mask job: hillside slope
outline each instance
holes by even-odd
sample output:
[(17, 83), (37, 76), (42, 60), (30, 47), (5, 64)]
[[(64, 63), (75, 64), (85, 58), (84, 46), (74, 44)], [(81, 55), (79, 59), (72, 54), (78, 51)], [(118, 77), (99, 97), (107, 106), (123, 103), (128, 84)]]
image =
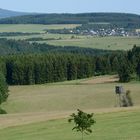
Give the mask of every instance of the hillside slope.
[(0, 18), (6, 18), (16, 16), (27, 15), (29, 13), (19, 12), (9, 10), (1, 9), (0, 7)]
[(115, 26), (124, 27), (128, 28), (129, 27), (133, 27), (137, 28), (140, 27), (140, 16), (135, 14), (117, 13), (85, 13), (81, 14), (40, 14), (28, 15), (16, 17), (9, 18), (3, 19), (0, 20), (0, 24), (79, 24), (96, 23), (109, 23), (114, 25)]
[(1, 140), (56, 140), (56, 136), (58, 140), (76, 140), (80, 139), (80, 133), (72, 132), (73, 124), (69, 124), (67, 120), (70, 114), (76, 111), (77, 107), (87, 112), (91, 112), (95, 113), (95, 117), (96, 123), (93, 129), (93, 134), (85, 136), (86, 140), (140, 140), (140, 101), (139, 103), (140, 95), (139, 93), (140, 89), (139, 83), (134, 82), (130, 83), (123, 84), (124, 88), (132, 91), (132, 96), (134, 103), (134, 107), (124, 108), (114, 107), (116, 102), (114, 88), (118, 83), (108, 83), (107, 78), (111, 77), (105, 76), (101, 78), (103, 83), (88, 83), (94, 80), (98, 81), (100, 79), (85, 79), (73, 81), (56, 83), (45, 85), (19, 86), (10, 86), (10, 95), (8, 101), (1, 106), (9, 113), (0, 116), (0, 130), (1, 128), (0, 136)]

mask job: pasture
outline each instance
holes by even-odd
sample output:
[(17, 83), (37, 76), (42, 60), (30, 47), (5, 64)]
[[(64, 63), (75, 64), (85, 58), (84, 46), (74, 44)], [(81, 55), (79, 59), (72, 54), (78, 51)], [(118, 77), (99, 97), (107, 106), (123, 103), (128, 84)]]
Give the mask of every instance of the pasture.
[[(139, 118), (140, 112), (138, 109), (133, 110), (129, 109), (131, 110), (126, 110), (118, 112), (110, 113), (99, 114), (95, 115), (96, 121), (97, 122), (93, 128), (93, 133), (90, 135), (85, 135), (85, 140), (139, 140), (140, 138), (140, 122)], [(5, 128), (0, 130), (0, 136), (1, 140), (81, 140), (81, 134), (76, 132), (72, 131), (73, 124), (69, 124), (66, 119), (59, 119), (55, 120), (45, 121), (39, 122), (17, 126), (13, 126)]]
[[(52, 111), (56, 112), (59, 111), (63, 112), (67, 111), (76, 110), (77, 108), (86, 109), (96, 109), (109, 108), (113, 108), (115, 105), (115, 86), (119, 84), (117, 83), (113, 83), (107, 79), (113, 80), (113, 77), (116, 81), (116, 77), (105, 76), (101, 81), (99, 76), (99, 78), (97, 78), (93, 79), (93, 78), (82, 80), (66, 82), (62, 82), (58, 83), (42, 85), (22, 86), (14, 86), (10, 87), (10, 96), (7, 103), (3, 104), (3, 106), (7, 111), (9, 113), (27, 113)], [(131, 82), (133, 83), (122, 84), (120, 84), (124, 86), (125, 90), (130, 90), (134, 101), (135, 106), (139, 106), (140, 105), (139, 101), (140, 97), (139, 91), (140, 91), (139, 83), (135, 83)]]
[[(139, 82), (132, 82), (125, 84), (120, 84), (115, 81), (117, 80), (116, 76), (106, 76), (102, 77), (93, 78), (78, 80), (41, 85), (21, 86), (10, 86), (10, 95), (8, 101), (1, 106), (8, 112), (8, 114), (0, 116), (0, 136), (1, 140), (46, 140), (44, 139), (53, 140), (80, 140), (81, 136), (79, 133), (71, 131), (73, 124), (69, 124), (67, 121), (69, 115), (76, 111), (77, 108), (81, 109), (88, 112), (94, 112), (95, 116), (96, 122), (93, 133), (84, 137), (87, 140), (140, 140), (140, 122), (139, 118), (140, 112), (140, 95), (139, 93), (140, 89)], [(114, 107), (116, 106), (115, 85), (123, 85), (126, 90), (131, 90), (131, 95), (134, 103), (134, 107), (124, 108)]]
[(56, 40), (48, 41), (48, 43), (53, 45), (68, 46), (77, 46), (82, 47), (93, 48), (109, 50), (128, 50), (133, 48), (134, 44), (137, 44), (135, 45), (140, 46), (140, 38), (134, 37), (93, 37), (89, 36), (89, 37), (84, 36), (83, 38), (69, 39)]
[(111, 50), (127, 50), (132, 49), (135, 43), (138, 46), (140, 46), (140, 38), (138, 37), (97, 37), (82, 35), (63, 34), (53, 34), (45, 33), (44, 29), (58, 29), (69, 28), (73, 28), (80, 25), (70, 24), (51, 25), (33, 24), (10, 24), (1, 24), (0, 27), (0, 32), (15, 32), (34, 33), (41, 33), (39, 34), (35, 34), (23, 36), (24, 35), (14, 36), (8, 36), (5, 38), (14, 39), (23, 39), (21, 40), (32, 38), (40, 38), (47, 39), (44, 41), (38, 41), (38, 43), (47, 43), (52, 45), (61, 46), (76, 46), (90, 48), (104, 49)]
[(48, 29), (56, 29), (71, 28), (75, 28), (75, 27), (80, 25), (76, 24), (58, 24), (60, 25), (54, 24), (50, 25), (36, 24), (0, 24), (0, 32), (17, 32), (32, 33), (42, 33), (46, 32), (43, 30)]
[[(32, 38), (40, 38), (47, 39), (44, 41), (36, 41), (39, 43), (45, 43), (58, 46), (75, 46), (87, 48), (105, 49), (106, 50), (127, 50), (132, 49), (134, 45), (140, 46), (140, 39), (137, 37), (96, 37), (88, 36), (74, 35), (76, 37), (73, 40), (72, 37), (73, 35), (69, 34), (38, 34), (40, 35), (36, 35), (20, 36), (14, 36), (8, 37), (6, 38), (13, 39), (20, 39), (22, 40)], [(50, 40), (46, 40), (48, 39), (50, 39)]]

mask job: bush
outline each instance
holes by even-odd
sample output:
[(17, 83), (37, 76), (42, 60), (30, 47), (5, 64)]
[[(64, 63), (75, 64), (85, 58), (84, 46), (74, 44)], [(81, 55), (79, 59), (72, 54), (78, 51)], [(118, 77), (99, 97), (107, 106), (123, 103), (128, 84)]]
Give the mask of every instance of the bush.
[(123, 94), (122, 99), (122, 106), (125, 107), (133, 106), (133, 102), (130, 94), (131, 92), (132, 91), (128, 90)]
[(7, 114), (7, 112), (1, 108), (0, 109), (0, 114)]
[(128, 90), (126, 92), (126, 97), (128, 101), (128, 106), (133, 106), (133, 102), (130, 94), (131, 92), (132, 91)]

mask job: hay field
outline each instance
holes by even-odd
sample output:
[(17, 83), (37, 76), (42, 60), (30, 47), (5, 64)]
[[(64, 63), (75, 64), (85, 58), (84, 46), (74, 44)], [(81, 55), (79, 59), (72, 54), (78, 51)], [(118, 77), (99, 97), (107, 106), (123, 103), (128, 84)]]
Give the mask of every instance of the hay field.
[(71, 34), (53, 34), (45, 33), (44, 29), (58, 29), (69, 28), (73, 28), (80, 25), (70, 24), (51, 25), (33, 24), (1, 24), (0, 27), (0, 32), (12, 32), (37, 33), (41, 33), (36, 35), (34, 35), (36, 34), (23, 36), (24, 35), (16, 36), (10, 36), (4, 37), (11, 39), (21, 39), (38, 38), (49, 39), (53, 38), (53, 40), (41, 41), (37, 41), (40, 43), (47, 43), (52, 45), (63, 46), (76, 46), (90, 48), (104, 49), (111, 50), (127, 50), (132, 49), (135, 43), (138, 46), (140, 46), (140, 38), (138, 37), (97, 37), (82, 35), (74, 35), (74, 38), (72, 37), (73, 35)]
[[(94, 127), (93, 128), (93, 133), (90, 135), (85, 135), (84, 139), (87, 140), (139, 140), (140, 138), (140, 122), (139, 115), (140, 117), (140, 112), (138, 109), (134, 110), (129, 109), (131, 110), (126, 110), (112, 113), (108, 113), (98, 114), (95, 115), (96, 123)], [(81, 138), (81, 134), (76, 132), (72, 131), (73, 124), (69, 124), (66, 119), (55, 119), (55, 120), (36, 122), (37, 123), (24, 124), (17, 126), (11, 126), (0, 130), (0, 136), (1, 140), (80, 140)]]
[(76, 24), (58, 24), (60, 25), (56, 24), (49, 25), (37, 24), (0, 24), (0, 32), (20, 32), (35, 33), (42, 33), (46, 32), (43, 30), (48, 29), (57, 29), (70, 28), (74, 28), (80, 25)]
[[(140, 95), (139, 93), (140, 89), (139, 82), (133, 82), (125, 84), (120, 84), (115, 81), (117, 80), (116, 76), (106, 76), (100, 77), (64, 82), (42, 85), (22, 86), (10, 86), (10, 95), (8, 101), (1, 106), (8, 112), (8, 114), (0, 116), (0, 139), (3, 140), (53, 140), (80, 140), (80, 134), (71, 131), (72, 124), (68, 124), (67, 120), (70, 114), (76, 111), (77, 107), (81, 109), (88, 112), (94, 112), (97, 123), (95, 125), (93, 134), (85, 137), (85, 139), (90, 140), (134, 140), (139, 140), (140, 136), (140, 121), (139, 117), (140, 113)], [(127, 108), (123, 108), (115, 107), (116, 103), (114, 88), (117, 85), (123, 85), (126, 90), (128, 89), (131, 90), (131, 94), (134, 103), (134, 107)]]
[(87, 37), (85, 36), (84, 38), (74, 39), (68, 39), (56, 40), (48, 41), (48, 43), (53, 45), (68, 46), (77, 46), (82, 47), (93, 48), (109, 50), (128, 50), (133, 48), (134, 44), (137, 44), (135, 45), (140, 46), (140, 38), (136, 37)]

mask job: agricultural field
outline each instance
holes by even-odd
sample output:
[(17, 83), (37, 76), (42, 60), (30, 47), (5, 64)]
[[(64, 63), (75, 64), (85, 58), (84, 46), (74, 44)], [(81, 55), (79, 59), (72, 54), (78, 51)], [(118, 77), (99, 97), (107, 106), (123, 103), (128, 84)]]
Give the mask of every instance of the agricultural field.
[(53, 45), (68, 46), (75, 46), (91, 48), (103, 49), (110, 50), (125, 50), (132, 49), (135, 43), (138, 46), (140, 46), (140, 38), (134, 37), (90, 37), (92, 36), (88, 37), (84, 36), (83, 38), (75, 39), (68, 39), (56, 40), (48, 41), (48, 43)]
[(47, 43), (52, 45), (63, 46), (76, 46), (90, 48), (104, 49), (111, 50), (127, 50), (132, 49), (135, 43), (138, 46), (140, 46), (140, 38), (138, 37), (97, 37), (82, 35), (63, 34), (53, 34), (45, 33), (44, 29), (58, 29), (69, 28), (73, 28), (80, 25), (71, 24), (69, 25), (65, 24), (55, 25), (49, 25), (29, 24), (25, 25), (21, 24), (15, 25), (14, 23), (13, 25), (7, 24), (2, 25), (1, 23), (0, 28), (0, 32), (15, 32), (34, 33), (39, 33), (41, 34), (24, 35), (14, 36), (10, 36), (4, 37), (11, 39), (20, 39), (22, 40), (32, 38), (42, 38), (47, 40), (42, 41), (38, 41), (38, 43)]
[[(68, 14), (64, 12), (61, 14), (54, 13), (50, 14), (40, 13), (27, 13), (23, 16), (11, 17), (17, 14), (23, 14), (18, 12), (0, 8), (0, 67), (0, 140), (140, 140), (140, 52), (140, 16), (136, 14), (118, 13), (86, 13)], [(81, 128), (80, 132), (72, 131), (75, 125), (67, 121), (76, 115), (79, 110), (89, 114), (93, 113), (93, 118), (96, 122), (92, 127), (93, 132), (89, 135), (84, 134), (84, 138), (81, 132), (85, 129)], [(77, 120), (83, 125), (80, 115)], [(75, 5), (69, 3), (68, 6), (71, 7)], [(85, 116), (89, 119), (92, 115)], [(63, 3), (57, 6), (63, 7)], [(84, 115), (84, 123), (87, 121)], [(122, 87), (121, 90), (115, 86)], [(88, 126), (94, 122), (90, 121)], [(90, 133), (90, 128), (86, 130)], [(52, 10), (51, 5), (47, 3)], [(121, 50), (119, 51), (110, 51), (112, 50)], [(81, 2), (79, 6), (83, 6)], [(31, 12), (34, 9), (30, 8)], [(9, 84), (8, 88), (6, 81)], [(101, 75), (99, 76), (92, 76), (94, 75)], [(40, 1), (37, 6), (39, 7)]]
[[(26, 35), (25, 36), (23, 35), (19, 36), (21, 35), (17, 36), (7, 36), (6, 38), (18, 40), (20, 40), (18, 39), (23, 40), (33, 38), (42, 38), (48, 40), (46, 39), (56, 40), (60, 39), (58, 40), (63, 39), (64, 40), (71, 39), (72, 35), (70, 34), (55, 34), (41, 33), (42, 34), (38, 34)], [(38, 43), (50, 43), (47, 41), (41, 41)], [(78, 36), (78, 38), (84, 38), (84, 36)]]
[[(103, 77), (91, 78), (87, 79), (55, 83), (42, 85), (22, 86), (10, 86), (10, 95), (7, 102), (2, 105), (2, 108), (6, 110), (8, 114), (0, 116), (0, 136), (1, 140), (41, 140), (47, 139), (50, 140), (59, 140), (80, 140), (81, 135), (76, 132), (71, 131), (73, 124), (69, 124), (67, 121), (69, 115), (76, 111), (78, 108), (88, 112), (94, 112), (95, 114), (96, 123), (92, 134), (84, 137), (87, 140), (140, 140), (140, 122), (139, 118), (140, 112), (140, 95), (139, 93), (140, 89), (139, 82), (132, 82), (125, 84), (121, 84), (117, 82), (118, 78), (115, 76), (105, 76)], [(134, 107), (122, 108), (117, 107), (116, 101), (115, 90), (115, 85), (123, 85), (125, 90), (130, 90), (132, 98), (134, 103)]]
[(39, 43), (45, 43), (58, 46), (75, 46), (87, 48), (105, 49), (106, 50), (127, 50), (132, 49), (135, 44), (138, 46), (140, 46), (140, 39), (136, 37), (96, 37), (88, 36), (90, 37), (78, 35), (74, 35), (76, 37), (73, 40), (72, 37), (73, 35), (69, 34), (40, 34), (38, 35), (20, 36), (7, 37), (7, 38), (12, 39), (16, 39), (16, 40), (20, 39), (22, 40), (32, 38), (42, 38), (47, 40), (43, 41), (36, 41)]
[(46, 32), (43, 30), (48, 29), (61, 29), (68, 28), (66, 29), (73, 28), (74, 28), (80, 25), (76, 24), (61, 24), (57, 25), (53, 24), (51, 25), (35, 24), (0, 24), (0, 32), (22, 32), (26, 33), (24, 32), (29, 33), (42, 33)]
[[(91, 79), (85, 80), (72, 81), (68, 82), (57, 83), (45, 85), (22, 86), (14, 86), (10, 87), (10, 96), (7, 103), (4, 106), (8, 113), (24, 113), (33, 112), (56, 111), (60, 111), (64, 112), (70, 110), (74, 110), (78, 108), (85, 109), (96, 109), (107, 108), (111, 108), (115, 106), (115, 85), (117, 85), (117, 83), (113, 83), (110, 81), (114, 78), (110, 78), (104, 77), (103, 79), (97, 78), (95, 78), (95, 80)], [(123, 84), (125, 89), (128, 90), (132, 91), (132, 94), (135, 105), (140, 105), (139, 101), (140, 97), (139, 92), (140, 91), (139, 82), (137, 83), (133, 83)], [(105, 83), (100, 83), (104, 80), (105, 78)], [(110, 98), (110, 102), (106, 101)], [(95, 82), (96, 80), (97, 84)]]
[[(85, 135), (84, 138), (86, 140), (139, 140), (140, 138), (140, 122), (139, 118), (140, 112), (138, 109), (133, 110), (129, 110), (121, 111), (113, 113), (109, 113), (99, 114), (95, 115), (96, 121), (97, 122), (94, 127), (93, 132), (91, 135)], [(76, 132), (72, 132), (71, 128), (72, 129), (73, 125), (68, 123), (67, 119), (54, 119), (56, 120), (45, 121), (34, 123), (21, 125), (19, 126), (8, 127), (4, 129), (1, 129), (0, 134), (1, 140), (46, 140), (44, 139), (51, 140), (81, 140), (81, 134)]]
[(89, 48), (103, 49), (108, 50), (127, 50), (132, 49), (135, 44), (138, 46), (140, 46), (140, 39), (136, 37), (94, 37), (90, 36), (74, 35), (75, 38), (72, 38), (73, 35), (71, 34), (38, 34), (40, 35), (36, 35), (20, 36), (14, 36), (8, 37), (6, 38), (13, 39), (20, 39), (22, 40), (32, 38), (40, 38), (47, 39), (44, 41), (36, 41), (39, 43), (45, 43), (58, 46), (75, 46)]

